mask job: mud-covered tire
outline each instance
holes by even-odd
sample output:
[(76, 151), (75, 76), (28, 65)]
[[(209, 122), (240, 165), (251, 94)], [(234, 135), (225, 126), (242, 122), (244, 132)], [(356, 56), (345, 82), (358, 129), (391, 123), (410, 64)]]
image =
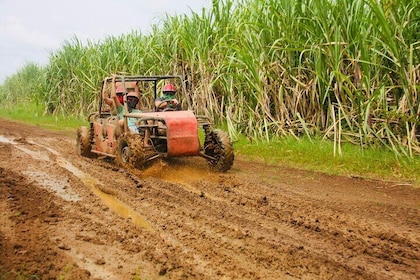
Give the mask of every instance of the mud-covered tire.
[(116, 160), (118, 164), (124, 167), (132, 167), (140, 169), (144, 168), (145, 162), (144, 150), (143, 141), (143, 137), (138, 134), (127, 134), (120, 137), (117, 149)]
[(220, 172), (226, 172), (232, 167), (234, 159), (234, 154), (232, 142), (226, 132), (217, 129), (210, 132), (210, 136), (208, 141), (205, 145), (205, 154), (215, 158), (214, 160), (208, 159), (207, 161), (210, 166), (212, 170)]
[(87, 126), (82, 126), (77, 129), (76, 149), (78, 154), (85, 157), (89, 157), (90, 158), (95, 157), (95, 154), (91, 152), (92, 147), (90, 130)]

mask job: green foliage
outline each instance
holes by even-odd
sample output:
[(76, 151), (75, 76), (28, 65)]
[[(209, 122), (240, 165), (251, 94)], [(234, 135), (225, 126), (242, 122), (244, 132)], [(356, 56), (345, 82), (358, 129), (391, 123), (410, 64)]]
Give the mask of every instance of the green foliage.
[(43, 114), (43, 107), (39, 106), (34, 103), (28, 103), (24, 105), (19, 104), (12, 108), (12, 107), (0, 110), (0, 117), (13, 120), (31, 124), (44, 128), (54, 130), (67, 131), (73, 135), (76, 128), (81, 125), (86, 125), (87, 120), (74, 117), (61, 116), (57, 115)]
[(303, 137), (298, 139), (290, 137), (275, 138), (268, 142), (259, 142), (255, 143), (248, 141), (250, 140), (242, 136), (235, 144), (235, 152), (242, 157), (271, 164), (277, 164), (307, 170), (324, 172), (329, 174), (390, 180), (404, 180), (410, 182), (416, 186), (420, 186), (420, 175), (417, 170), (420, 170), (420, 157), (415, 157), (411, 159), (404, 157), (396, 157), (393, 152), (382, 147), (364, 149), (348, 143), (342, 146), (343, 154), (340, 156), (333, 156), (334, 144), (330, 141), (326, 141), (321, 138), (313, 138)]
[(59, 50), (51, 54), (49, 64), (43, 69), (30, 64), (6, 81), (0, 88), (0, 107), (6, 108), (32, 100), (44, 109), (44, 113), (63, 116), (70, 115), (80, 118), (85, 116), (95, 108), (102, 78), (113, 73), (138, 74), (180, 74), (188, 79), (188, 89), (193, 93), (194, 111), (212, 118), (218, 123), (226, 123), (231, 136), (236, 137), (241, 134), (253, 139), (268, 141), (274, 136), (292, 135), (296, 137), (320, 135), (333, 141), (333, 155), (343, 155), (343, 143), (352, 143), (358, 146), (385, 147), (396, 155), (411, 158), (420, 152), (420, 108), (419, 104), (420, 50), (420, 7), (416, 0), (387, 1), (367, 0), (280, 0), (213, 0), (211, 9), (195, 13), (188, 17), (181, 15), (163, 17), (160, 25), (153, 25), (151, 34), (146, 36), (138, 32), (106, 38), (101, 42), (88, 42), (84, 45), (76, 38), (65, 42)]
[(17, 72), (17, 73), (6, 79), (5, 83), (0, 86), (0, 108), (9, 108), (13, 107), (17, 104), (20, 104), (24, 106), (29, 102), (30, 103), (33, 101), (37, 103), (43, 102), (39, 97), (39, 92), (41, 92), (42, 86), (44, 82), (44, 78), (45, 70), (41, 67), (32, 63), (28, 63)]

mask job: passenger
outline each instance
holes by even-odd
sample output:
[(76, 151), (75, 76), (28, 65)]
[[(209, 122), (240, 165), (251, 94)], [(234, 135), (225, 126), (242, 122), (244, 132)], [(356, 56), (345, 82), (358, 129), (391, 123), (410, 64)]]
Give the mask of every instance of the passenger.
[[(138, 87), (137, 82), (135, 86), (135, 91), (129, 92), (126, 97), (127, 106), (129, 114), (130, 113), (141, 113), (142, 111), (138, 109), (138, 107), (140, 99), (140, 92), (141, 92)], [(119, 104), (116, 109), (120, 120), (119, 122), (122, 127), (124, 123), (123, 117), (124, 113), (124, 108), (123, 103), (118, 102)], [(137, 132), (137, 129), (135, 123), (138, 119), (136, 118), (128, 118), (127, 122), (128, 126), (129, 129), (134, 132)]]
[(116, 90), (115, 81), (115, 75), (112, 80), (111, 89), (111, 97), (108, 97), (105, 90), (106, 87), (104, 87), (103, 94), (103, 99), (106, 104), (109, 105), (110, 109), (112, 115), (118, 115), (117, 108), (118, 106), (123, 104), (123, 98), (124, 92), (122, 87), (120, 85)]
[(166, 84), (163, 89), (163, 95), (155, 100), (155, 106), (157, 111), (175, 110), (179, 110), (181, 109), (181, 105), (175, 97), (176, 89), (174, 85), (172, 84)]

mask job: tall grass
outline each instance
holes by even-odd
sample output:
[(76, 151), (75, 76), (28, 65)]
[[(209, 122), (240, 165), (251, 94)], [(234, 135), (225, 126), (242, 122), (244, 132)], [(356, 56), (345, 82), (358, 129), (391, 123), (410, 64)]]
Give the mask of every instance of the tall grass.
[[(227, 124), (230, 134), (235, 137), (244, 133), (249, 139), (270, 140), (273, 136), (286, 135), (313, 137), (319, 135), (334, 142), (334, 154), (342, 154), (342, 144), (346, 142), (356, 144), (363, 148), (367, 146), (385, 146), (399, 156), (412, 157), (420, 152), (419, 144), (420, 20), (420, 6), (416, 0), (382, 1), (374, 0), (213, 0), (211, 9), (187, 16), (165, 16), (161, 23), (152, 27), (152, 33), (146, 36), (136, 32), (118, 37), (109, 37), (101, 42), (89, 42), (83, 46), (77, 38), (65, 42), (59, 50), (51, 54), (49, 66), (39, 71), (39, 79), (29, 82), (35, 85), (25, 98), (35, 98), (44, 104), (47, 113), (84, 116), (95, 107), (101, 79), (111, 73), (144, 74), (180, 74), (187, 78), (196, 111), (210, 116), (218, 122)], [(0, 87), (0, 95), (7, 96), (22, 89), (21, 85), (12, 82), (23, 73), (18, 73)], [(3, 106), (10, 104), (1, 100)]]

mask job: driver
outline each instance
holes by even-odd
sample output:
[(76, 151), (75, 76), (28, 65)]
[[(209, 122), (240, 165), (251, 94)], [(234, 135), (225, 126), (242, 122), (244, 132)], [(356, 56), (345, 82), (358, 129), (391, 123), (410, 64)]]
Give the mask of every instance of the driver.
[(174, 85), (172, 84), (166, 84), (163, 88), (162, 93), (163, 91), (163, 95), (155, 100), (155, 106), (158, 111), (163, 111), (168, 109), (175, 110), (180, 110), (180, 105), (178, 101), (175, 97), (176, 89)]

